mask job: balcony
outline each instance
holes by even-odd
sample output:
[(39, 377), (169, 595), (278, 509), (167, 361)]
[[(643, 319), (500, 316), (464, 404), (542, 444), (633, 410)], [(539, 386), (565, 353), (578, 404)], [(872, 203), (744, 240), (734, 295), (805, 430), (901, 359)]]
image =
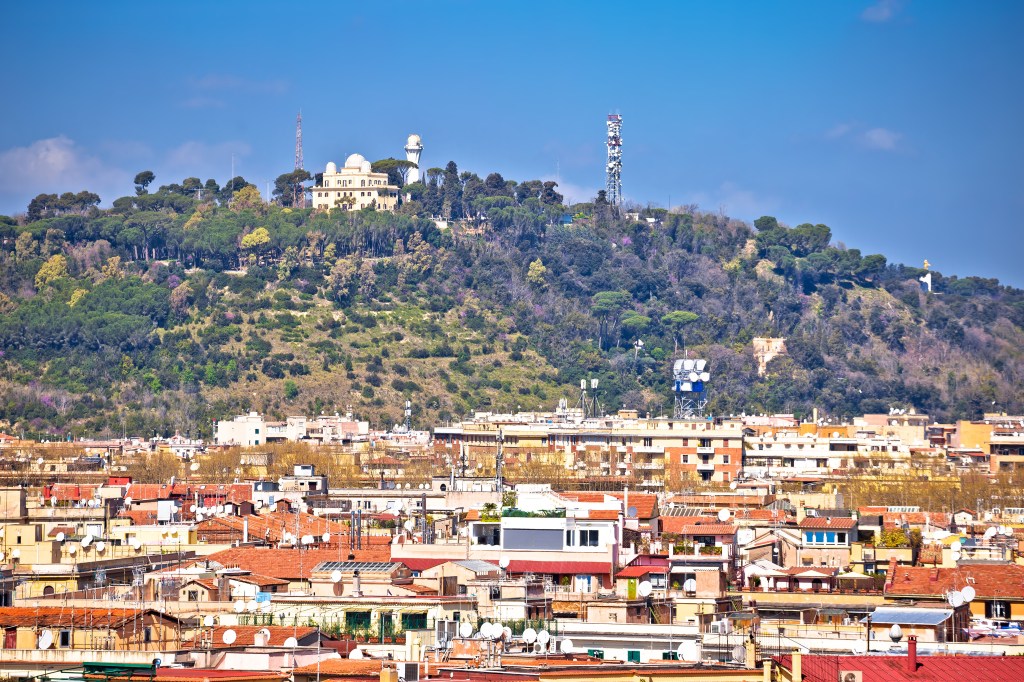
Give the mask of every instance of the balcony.
[(698, 455), (715, 455), (715, 448), (710, 446), (701, 446), (696, 448)]
[(712, 462), (698, 462), (695, 469), (699, 472), (705, 471), (712, 472), (715, 470), (715, 464)]

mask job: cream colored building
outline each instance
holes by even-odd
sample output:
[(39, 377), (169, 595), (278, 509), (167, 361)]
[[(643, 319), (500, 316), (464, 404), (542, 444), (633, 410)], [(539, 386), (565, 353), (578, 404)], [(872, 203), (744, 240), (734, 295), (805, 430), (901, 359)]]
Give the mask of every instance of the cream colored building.
[(343, 167), (338, 169), (334, 162), (329, 162), (326, 166), (321, 184), (312, 188), (313, 202), (314, 208), (320, 208), (348, 210), (360, 210), (372, 206), (379, 210), (393, 211), (396, 207), (398, 199), (398, 187), (388, 184), (388, 177), (386, 173), (376, 173), (371, 171), (371, 163), (359, 154), (352, 154), (347, 158)]

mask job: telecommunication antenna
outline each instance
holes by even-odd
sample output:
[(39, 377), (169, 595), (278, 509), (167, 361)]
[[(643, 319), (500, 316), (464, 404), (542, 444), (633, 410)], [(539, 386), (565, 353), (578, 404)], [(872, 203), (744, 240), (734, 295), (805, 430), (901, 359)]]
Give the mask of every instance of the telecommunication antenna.
[[(304, 170), (303, 148), (302, 135), (302, 119), (301, 110), (297, 113), (296, 126), (295, 161), (295, 171)], [(304, 187), (301, 192), (297, 192), (297, 186), (293, 188), (293, 206), (300, 208), (305, 208), (306, 197)]]
[(673, 367), (673, 383), (674, 405), (673, 418), (680, 419), (698, 417), (704, 418), (704, 411), (707, 405), (706, 392), (706, 383), (710, 378), (710, 374), (706, 370), (707, 361), (703, 359), (677, 359)]
[(411, 433), (411, 401), (406, 399), (405, 404), (405, 429), (407, 433)]
[(496, 439), (497, 449), (496, 454), (495, 477), (497, 489), (499, 493), (503, 492), (504, 487), (503, 468), (503, 447), (505, 439), (503, 434), (503, 430), (499, 428)]
[(619, 206), (621, 202), (621, 147), (622, 143), (621, 134), (622, 117), (618, 114), (609, 114), (607, 120), (607, 154), (606, 179), (606, 199), (612, 206)]

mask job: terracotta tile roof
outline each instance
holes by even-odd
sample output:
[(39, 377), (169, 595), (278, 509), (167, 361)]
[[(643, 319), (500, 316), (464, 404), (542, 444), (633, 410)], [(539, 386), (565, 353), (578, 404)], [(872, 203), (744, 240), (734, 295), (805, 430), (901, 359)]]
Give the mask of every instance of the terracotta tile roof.
[[(287, 679), (287, 674), (278, 672), (261, 671), (224, 670), (201, 668), (169, 668), (163, 667), (158, 669), (152, 682), (204, 682), (208, 680), (215, 680), (225, 682), (274, 682)], [(150, 678), (148, 674), (143, 675), (133, 675), (131, 680), (143, 680), (149, 682)]]
[[(213, 627), (212, 644), (213, 648), (222, 648), (228, 646), (224, 644), (223, 635), (228, 630), (235, 630), (236, 638), (230, 647), (255, 646), (255, 634), (264, 628), (271, 633), (267, 646), (283, 646), (285, 641), (290, 637), (296, 637), (300, 642), (316, 634), (317, 628), (313, 627), (275, 626), (266, 626), (222, 625)], [(186, 644), (199, 645), (201, 636), (210, 630), (203, 628), (201, 632), (197, 632), (192, 638), (185, 641)]]
[[(237, 567), (254, 574), (286, 580), (308, 579), (316, 565), (325, 561), (338, 561), (339, 553), (337, 548), (285, 549), (268, 548), (236, 547), (212, 554), (197, 563), (203, 563), (207, 559), (228, 567)], [(390, 561), (390, 546), (369, 549), (355, 550), (356, 561)], [(349, 551), (346, 545), (342, 551), (342, 560), (348, 559)], [(301, 550), (301, 562), (299, 555)]]
[[(706, 523), (694, 523), (691, 517), (662, 517), (661, 520), (663, 522), (662, 532), (680, 535), (734, 535), (736, 532), (736, 527), (731, 524), (717, 522), (717, 521)], [(674, 522), (667, 525), (663, 523), (670, 518)], [(682, 522), (678, 522), (677, 519), (682, 519)]]
[(100, 486), (92, 485), (83, 485), (64, 483), (57, 483), (49, 485), (43, 487), (43, 495), (48, 501), (52, 497), (56, 497), (58, 501), (66, 502), (64, 501), (77, 502), (94, 498), (96, 490)]
[(73, 535), (75, 531), (73, 527), (69, 526), (54, 526), (48, 534), (48, 537), (55, 537), (59, 533), (64, 533), (67, 538)]
[(858, 513), (861, 515), (880, 515), (884, 514), (888, 512), (888, 507), (884, 506), (863, 506), (858, 508)]
[(260, 586), (283, 586), (288, 584), (288, 581), (268, 576), (252, 574), (246, 575), (230, 575), (230, 579), (240, 582)]
[(616, 578), (639, 578), (651, 573), (665, 574), (668, 570), (667, 565), (641, 565), (639, 566), (627, 566), (616, 573)]
[(735, 511), (733, 518), (737, 520), (756, 520), (785, 522), (793, 517), (783, 510), (759, 509), (739, 509)]
[(608, 510), (593, 509), (588, 511), (587, 518), (594, 520), (618, 520), (620, 512), (614, 509)]
[(718, 522), (715, 516), (660, 516), (658, 519), (662, 533), (679, 533), (681, 528), (697, 524), (704, 521), (710, 521)]
[[(151, 609), (140, 610), (134, 609), (83, 608), (41, 607), (0, 607), (0, 627), (64, 627), (99, 628), (118, 627), (150, 613), (161, 614)], [(173, 616), (160, 616), (175, 620)]]
[(888, 528), (895, 527), (905, 522), (911, 526), (924, 526), (927, 522), (932, 526), (945, 527), (949, 526), (950, 518), (948, 514), (940, 512), (931, 513), (921, 512), (902, 513), (892, 512), (882, 513), (883, 525)]
[[(932, 656), (919, 654), (917, 658), (917, 668), (915, 672), (906, 671), (907, 659), (906, 655), (884, 656), (832, 656), (804, 655), (800, 661), (804, 682), (833, 682), (837, 679), (837, 671), (861, 671), (863, 682), (909, 682), (914, 681), (959, 682), (966, 680), (1010, 681), (1024, 679), (1024, 656)], [(792, 664), (791, 655), (774, 657), (786, 670), (791, 670)]]
[(537, 561), (512, 559), (508, 568), (509, 572), (515, 574), (531, 573), (557, 575), (606, 575), (611, 573), (611, 562), (589, 561)]
[[(328, 520), (308, 513), (280, 511), (244, 516), (222, 516), (207, 519), (195, 525), (199, 541), (220, 542), (242, 539), (247, 522), (249, 540), (281, 543), (285, 532), (299, 536), (312, 535), (319, 541), (326, 532), (331, 534), (329, 545), (336, 547), (340, 537), (343, 545), (348, 545), (348, 525)], [(384, 535), (364, 535), (362, 541), (363, 547), (389, 545), (392, 537)]]
[(950, 568), (912, 567), (897, 566), (891, 582), (886, 585), (885, 591), (887, 595), (925, 595), (941, 597), (951, 590), (960, 590), (969, 585), (973, 587), (978, 598), (995, 598), (1024, 600), (1024, 566), (1013, 564), (973, 564)]
[(125, 497), (131, 497), (133, 501), (158, 500), (165, 500), (174, 497), (188, 497), (194, 489), (194, 487), (180, 482), (173, 485), (163, 484), (132, 483), (128, 488)]
[(803, 529), (835, 529), (846, 530), (854, 528), (857, 524), (857, 520), (850, 517), (807, 517), (799, 523), (799, 527)]
[(379, 677), (383, 664), (383, 660), (340, 658), (342, 659), (329, 659), (321, 661), (319, 665), (315, 664), (297, 667), (292, 672), (299, 675), (315, 675), (319, 672), (321, 677)]
[(133, 509), (122, 509), (118, 514), (118, 518), (125, 518), (130, 519), (133, 525), (153, 525), (157, 523), (157, 513), (155, 510)]

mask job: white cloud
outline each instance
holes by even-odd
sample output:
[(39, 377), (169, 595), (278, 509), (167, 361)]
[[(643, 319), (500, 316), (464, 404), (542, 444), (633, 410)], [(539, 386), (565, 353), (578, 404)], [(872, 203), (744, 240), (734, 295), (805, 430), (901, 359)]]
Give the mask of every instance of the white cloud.
[(109, 164), (84, 150), (67, 136), (60, 135), (55, 137), (38, 140), (26, 146), (13, 148), (0, 152), (0, 198), (6, 211), (22, 210), (29, 200), (37, 194), (87, 190), (97, 192), (106, 203), (130, 186), (130, 173)]
[(863, 145), (869, 148), (886, 151), (891, 151), (895, 149), (902, 137), (902, 134), (883, 128), (872, 128), (862, 133), (859, 139)]
[(901, 0), (878, 0), (878, 1), (864, 9), (860, 17), (865, 21), (873, 23), (884, 23), (893, 19), (903, 6)]

